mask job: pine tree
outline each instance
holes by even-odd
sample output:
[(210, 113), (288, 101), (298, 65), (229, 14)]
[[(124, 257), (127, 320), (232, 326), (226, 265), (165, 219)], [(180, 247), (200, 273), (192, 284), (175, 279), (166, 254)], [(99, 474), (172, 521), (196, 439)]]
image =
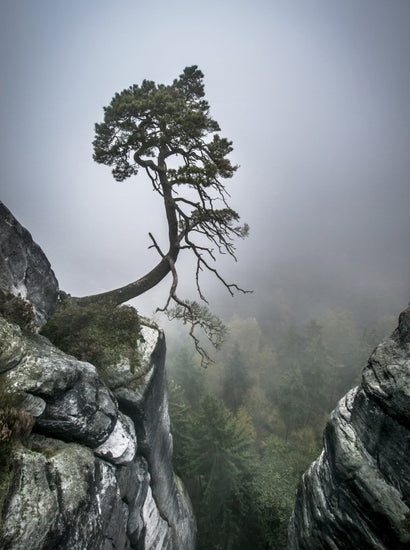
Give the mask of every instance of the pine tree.
[(229, 355), (226, 367), (224, 372), (224, 376), (222, 384), (222, 395), (225, 405), (235, 414), (243, 403), (245, 395), (250, 386), (251, 382), (248, 370), (249, 365), (246, 365), (237, 342), (232, 347), (231, 353)]
[(251, 502), (249, 498), (250, 485), (253, 475), (254, 465), (249, 442), (236, 419), (225, 407), (222, 401), (208, 394), (202, 399), (199, 413), (195, 421), (195, 435), (189, 455), (189, 459), (191, 474), (196, 476), (200, 486), (201, 494), (197, 515), (201, 537), (199, 541), (200, 549), (220, 548), (226, 550), (239, 548)]
[[(159, 254), (158, 263), (148, 272), (129, 284), (103, 293), (75, 299), (77, 304), (102, 303), (122, 304), (150, 290), (171, 273), (172, 279), (166, 304), (159, 311), (167, 312), (170, 318), (179, 318), (190, 327), (190, 334), (203, 361), (209, 360), (208, 352), (200, 342), (195, 330), (201, 328), (217, 349), (225, 335), (224, 324), (209, 309), (200, 282), (202, 271), (210, 271), (232, 296), (236, 291), (247, 292), (234, 283), (227, 282), (214, 265), (218, 254), (228, 254), (236, 260), (235, 239), (247, 237), (249, 229), (247, 224), (239, 225), (239, 214), (228, 205), (229, 194), (225, 187), (225, 180), (232, 178), (238, 167), (230, 162), (229, 156), (233, 149), (232, 142), (221, 136), (218, 122), (210, 116), (210, 107), (205, 97), (203, 73), (194, 65), (186, 68), (169, 86), (145, 80), (139, 85), (135, 84), (114, 95), (109, 105), (104, 108), (104, 121), (95, 125), (94, 153), (93, 157), (96, 162), (111, 167), (114, 179), (119, 182), (143, 172), (153, 189), (162, 199), (168, 230), (168, 242), (162, 246), (149, 231), (151, 246)], [(205, 304), (182, 299), (177, 295), (178, 277), (176, 264), (181, 250), (191, 252), (196, 263), (195, 278), (199, 297)]]

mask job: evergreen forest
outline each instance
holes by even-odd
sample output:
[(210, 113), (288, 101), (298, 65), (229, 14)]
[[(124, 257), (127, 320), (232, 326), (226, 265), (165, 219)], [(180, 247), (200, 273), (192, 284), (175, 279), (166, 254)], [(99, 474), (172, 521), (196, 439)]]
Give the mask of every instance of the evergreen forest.
[(288, 326), (273, 334), (254, 318), (233, 317), (228, 323), (228, 338), (212, 365), (204, 369), (189, 342), (179, 333), (168, 337), (168, 369), (171, 423), (174, 446), (174, 468), (188, 489), (197, 519), (199, 550), (233, 550), (286, 549), (288, 523), (292, 510), (295, 492), (301, 475), (321, 452), (322, 434), (328, 414), (347, 391), (359, 383), (361, 372), (372, 350), (394, 327), (394, 318), (388, 315), (379, 319), (374, 327), (360, 327), (351, 310), (336, 310), (319, 319), (312, 319), (299, 326)]

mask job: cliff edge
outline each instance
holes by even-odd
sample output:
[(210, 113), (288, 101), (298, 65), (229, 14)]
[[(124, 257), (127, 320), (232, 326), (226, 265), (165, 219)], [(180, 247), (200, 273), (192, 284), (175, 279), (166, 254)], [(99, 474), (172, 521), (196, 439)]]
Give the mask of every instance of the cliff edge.
[(297, 493), (294, 510), (289, 527), (288, 550), (402, 550), (410, 548), (410, 332), (410, 307), (400, 314), (398, 326), (394, 333), (376, 348), (363, 372), (361, 385), (347, 393), (330, 416), (324, 434), (324, 449), (320, 456), (303, 476)]
[[(165, 364), (165, 341), (163, 332), (151, 326), (142, 325), (142, 339), (136, 340), (140, 353), (140, 363), (136, 373), (121, 357), (112, 367), (110, 375), (102, 378), (94, 366), (64, 353), (37, 332), (50, 316), (57, 304), (58, 283), (44, 254), (4, 205), (0, 203), (0, 288), (3, 314), (0, 318), (0, 386), (3, 402), (0, 412), (0, 444), (3, 455), (0, 466), (0, 504), (2, 508), (0, 528), (0, 547), (9, 550), (115, 550), (191, 550), (195, 548), (196, 526), (189, 499), (172, 469), (172, 436), (170, 432)], [(24, 314), (32, 307), (33, 317), (20, 327), (10, 314), (17, 304)], [(22, 424), (27, 430), (21, 437), (13, 437), (13, 430), (23, 433)]]

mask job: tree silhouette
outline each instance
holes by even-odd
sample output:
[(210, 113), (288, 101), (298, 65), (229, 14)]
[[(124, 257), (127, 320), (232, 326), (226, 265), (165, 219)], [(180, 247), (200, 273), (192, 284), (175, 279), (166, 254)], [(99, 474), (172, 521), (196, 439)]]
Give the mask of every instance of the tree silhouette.
[(236, 259), (234, 239), (247, 237), (249, 229), (247, 224), (239, 225), (239, 214), (228, 205), (229, 194), (225, 188), (224, 180), (231, 178), (237, 169), (228, 158), (232, 150), (232, 142), (219, 135), (220, 125), (209, 115), (209, 104), (204, 98), (203, 74), (195, 65), (185, 68), (182, 74), (170, 85), (156, 84), (145, 79), (141, 85), (134, 85), (115, 95), (109, 105), (104, 108), (104, 121), (95, 125), (94, 161), (111, 167), (114, 178), (120, 182), (139, 173), (141, 169), (145, 172), (154, 190), (162, 197), (168, 226), (168, 243), (165, 252), (150, 231), (151, 246), (159, 253), (159, 261), (150, 271), (131, 283), (117, 289), (79, 299), (80, 303), (109, 302), (118, 305), (138, 296), (153, 288), (171, 272), (172, 280), (166, 304), (158, 310), (168, 312), (171, 318), (178, 318), (191, 327), (190, 332), (203, 359), (209, 359), (207, 352), (202, 348), (194, 331), (199, 325), (216, 347), (220, 346), (224, 331), (221, 322), (209, 312), (207, 306), (181, 299), (177, 296), (178, 276), (175, 263), (182, 250), (189, 250), (196, 260), (196, 286), (200, 299), (207, 304), (199, 277), (204, 270), (212, 273), (232, 295), (237, 291), (246, 292), (236, 284), (226, 281), (215, 266), (217, 254), (227, 254)]

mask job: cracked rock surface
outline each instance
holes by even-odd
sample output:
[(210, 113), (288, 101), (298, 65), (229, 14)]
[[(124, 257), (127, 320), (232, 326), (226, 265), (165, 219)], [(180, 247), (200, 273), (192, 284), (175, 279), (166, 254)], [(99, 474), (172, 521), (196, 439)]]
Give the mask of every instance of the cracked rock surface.
[(39, 327), (45, 323), (56, 307), (58, 295), (58, 283), (47, 258), (41, 249), (33, 240), (31, 235), (15, 218), (4, 204), (0, 201), (0, 289), (22, 297), (32, 304), (36, 318), (36, 322)]
[[(138, 381), (121, 357), (113, 367), (108, 387), (94, 366), (63, 353), (42, 336), (23, 330), (17, 325), (0, 316), (0, 390), (18, 396), (20, 409), (35, 419), (33, 431), (26, 440), (16, 442), (11, 448), (6, 470), (0, 463), (0, 548), (10, 550), (174, 550), (195, 550), (196, 526), (188, 495), (180, 491), (174, 479), (172, 467), (172, 437), (169, 424), (165, 362), (165, 338), (160, 330), (144, 325), (141, 347), (141, 370)], [(47, 320), (55, 306), (58, 284), (44, 255), (28, 234), (0, 202), (0, 291), (18, 294), (33, 304), (39, 327)], [(30, 278), (22, 279), (23, 273), (31, 273)]]
[(304, 475), (297, 493), (294, 510), (289, 527), (288, 550), (402, 550), (410, 548), (410, 328), (410, 307), (400, 314), (398, 326), (394, 333), (376, 348), (363, 372), (361, 385), (348, 393), (340, 402), (331, 415), (325, 430), (323, 452)]

